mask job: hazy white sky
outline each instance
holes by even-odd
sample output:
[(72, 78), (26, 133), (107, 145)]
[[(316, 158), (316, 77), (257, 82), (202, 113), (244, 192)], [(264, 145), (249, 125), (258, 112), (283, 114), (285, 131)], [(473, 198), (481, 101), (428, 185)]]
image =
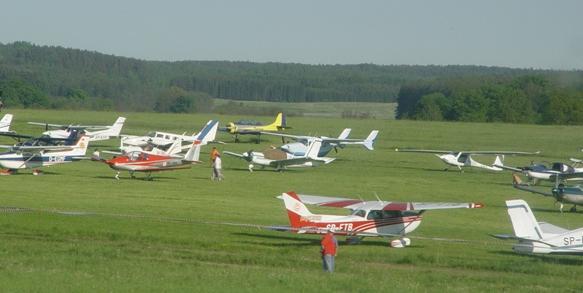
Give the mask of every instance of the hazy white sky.
[(538, 0), (444, 0), (422, 1), (411, 0), (393, 1), (296, 0), (292, 1), (266, 0), (213, 0), (205, 1), (185, 0), (145, 1), (101, 0), (97, 1), (73, 0), (0, 0), (0, 42), (5, 43), (22, 40), (42, 45), (56, 45), (151, 60), (212, 60), (293, 62), (315, 64), (347, 64), (364, 63), (387, 64), (468, 64), (536, 68), (569, 69), (583, 69), (583, 1), (573, 0), (542, 1)]

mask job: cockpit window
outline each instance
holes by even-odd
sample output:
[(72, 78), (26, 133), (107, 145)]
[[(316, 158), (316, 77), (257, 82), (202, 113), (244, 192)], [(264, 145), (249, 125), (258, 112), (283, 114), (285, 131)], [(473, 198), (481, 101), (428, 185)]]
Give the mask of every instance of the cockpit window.
[(372, 220), (382, 219), (382, 215), (383, 215), (381, 210), (372, 210), (368, 213), (367, 218), (367, 219)]
[(361, 217), (365, 217), (366, 213), (366, 211), (364, 210), (358, 210), (354, 212), (353, 215)]

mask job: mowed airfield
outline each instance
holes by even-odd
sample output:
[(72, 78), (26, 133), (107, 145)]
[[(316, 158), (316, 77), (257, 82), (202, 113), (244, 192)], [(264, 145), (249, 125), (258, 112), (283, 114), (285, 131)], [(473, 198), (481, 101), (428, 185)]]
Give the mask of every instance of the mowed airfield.
[[(352, 128), (351, 138), (364, 138), (373, 129), (381, 130), (372, 152), (359, 147), (348, 147), (330, 155), (338, 158), (334, 163), (316, 168), (293, 169), (281, 173), (268, 169), (250, 173), (244, 161), (223, 155), (225, 182), (210, 182), (209, 146), (203, 148), (203, 163), (188, 170), (155, 173), (153, 181), (142, 180), (143, 174), (132, 180), (123, 172), (119, 181), (114, 179), (115, 172), (103, 163), (86, 161), (44, 168), (43, 176), (33, 176), (28, 169), (16, 175), (0, 177), (0, 285), (3, 291), (272, 291), (386, 291), (405, 290), (422, 291), (453, 290), (570, 291), (580, 290), (583, 260), (580, 256), (530, 256), (513, 254), (512, 243), (494, 239), (489, 234), (512, 232), (504, 200), (522, 198), (528, 202), (538, 219), (569, 229), (583, 227), (583, 212), (560, 214), (552, 199), (515, 190), (511, 185), (511, 173), (472, 169), (443, 171), (445, 165), (433, 155), (394, 152), (396, 147), (466, 150), (496, 150), (543, 151), (536, 157), (506, 157), (506, 165), (524, 166), (533, 161), (567, 161), (569, 157), (583, 158), (583, 127), (401, 121), (385, 119), (357, 119), (288, 117), (289, 133), (337, 136), (344, 127)], [(274, 197), (285, 191), (375, 200), (375, 193), (384, 201), (479, 202), (486, 204), (484, 209), (465, 209), (427, 212), (420, 227), (410, 235), (412, 246), (402, 249), (389, 248), (388, 239), (367, 238), (359, 245), (345, 245), (341, 236), (335, 274), (322, 273), (318, 236), (279, 232), (228, 224), (289, 225), (282, 202)], [(221, 125), (244, 117), (270, 123), (274, 117), (252, 117), (203, 114), (187, 115), (67, 111), (7, 110), (15, 116), (12, 129), (21, 133), (42, 133), (42, 128), (26, 125), (27, 120), (59, 123), (108, 124), (119, 115), (128, 117), (122, 133), (142, 135), (153, 129), (178, 133), (197, 131), (210, 119), (220, 119)], [(281, 144), (281, 139), (264, 136), (260, 145), (250, 142), (255, 136), (242, 136), (242, 143), (233, 143), (230, 135), (221, 132), (217, 138), (229, 144), (217, 146), (222, 151), (244, 152)], [(88, 156), (95, 149), (116, 149), (119, 139), (90, 145)], [(309, 207), (316, 212), (344, 213), (343, 210)], [(477, 156), (476, 160), (489, 164), (495, 159), (491, 156)], [(0, 138), (0, 144), (15, 143), (11, 138)]]

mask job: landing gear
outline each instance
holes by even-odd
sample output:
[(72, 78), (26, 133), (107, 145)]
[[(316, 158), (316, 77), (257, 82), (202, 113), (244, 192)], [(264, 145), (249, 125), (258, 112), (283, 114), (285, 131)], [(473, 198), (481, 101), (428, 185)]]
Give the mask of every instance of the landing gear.
[(135, 178), (135, 173), (131, 171), (130, 173), (130, 177), (131, 179), (135, 179), (136, 177)]
[(393, 240), (390, 242), (390, 246), (394, 248), (403, 248), (407, 246), (410, 246), (411, 242), (411, 241), (409, 238), (403, 237), (402, 238)]
[(570, 210), (570, 212), (576, 212), (577, 211), (576, 206), (575, 204)]
[(248, 170), (251, 172), (253, 172), (254, 165), (253, 164), (249, 164), (248, 166)]
[(15, 170), (7, 169), (0, 169), (0, 176), (5, 175), (11, 175), (17, 172)]
[(115, 179), (120, 180), (119, 176), (120, 174), (119, 170), (118, 173), (117, 171), (115, 177), (114, 175)]
[(36, 176), (38, 175), (42, 175), (43, 173), (41, 170), (37, 169), (33, 169), (32, 174)]

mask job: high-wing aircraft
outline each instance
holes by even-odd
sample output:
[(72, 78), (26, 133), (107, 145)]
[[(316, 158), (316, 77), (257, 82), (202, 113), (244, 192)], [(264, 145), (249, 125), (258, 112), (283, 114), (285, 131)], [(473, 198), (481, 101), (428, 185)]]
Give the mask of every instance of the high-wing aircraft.
[(249, 163), (248, 170), (252, 172), (255, 165), (258, 165), (262, 167), (271, 167), (276, 169), (276, 171), (282, 171), (287, 168), (304, 167), (313, 167), (332, 162), (336, 158), (318, 157), (319, 150), (322, 144), (322, 139), (316, 138), (307, 146), (308, 150), (304, 156), (295, 156), (276, 149), (267, 150), (263, 152), (256, 152), (250, 151), (240, 154), (227, 151), (223, 153), (243, 159)]
[(544, 222), (537, 222), (537, 221), (528, 204), (523, 200), (507, 200), (506, 204), (515, 235), (491, 235), (497, 238), (506, 240), (511, 239), (518, 240), (518, 243), (513, 246), (513, 251), (518, 253), (533, 254), (583, 254), (583, 228), (573, 230), (569, 230)]
[[(90, 141), (98, 141), (110, 139), (111, 137), (115, 137), (119, 136), (124, 123), (126, 118), (122, 117), (118, 117), (114, 124), (109, 126), (83, 125), (66, 125), (54, 124), (35, 122), (28, 122), (28, 124), (45, 126), (47, 130), (42, 134), (47, 135), (53, 138), (67, 138), (70, 134), (72, 130), (83, 130), (86, 136), (90, 137)], [(58, 128), (55, 130), (48, 130), (48, 128)]]
[[(390, 246), (399, 248), (411, 245), (410, 239), (404, 236), (413, 231), (420, 225), (423, 213), (428, 210), (464, 208), (482, 208), (483, 204), (473, 203), (453, 203), (405, 202), (367, 201), (346, 198), (305, 195), (299, 195), (294, 192), (288, 192), (282, 194), (279, 198), (283, 199), (291, 227), (282, 227), (278, 229), (301, 233), (319, 234), (331, 230), (336, 234), (348, 236), (347, 242), (359, 242), (364, 236), (398, 238), (390, 242)], [(348, 209), (352, 212), (347, 216), (339, 215), (314, 214), (308, 210), (305, 204)]]
[(257, 142), (259, 142), (262, 132), (275, 132), (291, 128), (286, 123), (286, 116), (283, 112), (278, 113), (274, 122), (270, 124), (266, 125), (260, 123), (255, 121), (241, 120), (236, 122), (232, 122), (228, 123), (226, 127), (221, 129), (222, 131), (226, 131), (235, 136), (235, 141), (238, 141), (238, 135), (243, 135), (250, 134), (259, 136)]
[[(89, 137), (82, 135), (74, 145), (47, 145), (43, 143), (38, 143), (27, 144), (23, 144), (12, 146), (0, 146), (11, 149), (8, 152), (0, 153), (0, 167), (11, 170), (5, 174), (9, 174), (19, 169), (28, 169), (54, 165), (54, 164), (67, 163), (77, 160), (83, 159), (86, 153), (89, 141)], [(34, 170), (33, 174), (37, 175), (41, 171)]]
[(345, 128), (337, 138), (334, 138), (323, 136), (318, 137), (314, 136), (304, 136), (276, 133), (262, 132), (262, 134), (282, 137), (282, 140), (288, 138), (297, 141), (293, 143), (288, 143), (278, 148), (284, 151), (295, 156), (302, 156), (306, 153), (307, 147), (310, 141), (316, 138), (322, 139), (322, 146), (318, 154), (319, 158), (325, 156), (333, 149), (337, 152), (337, 148), (343, 148), (347, 145), (361, 145), (370, 150), (374, 150), (373, 145), (377, 135), (378, 135), (378, 130), (373, 130), (366, 139), (348, 139), (348, 136), (352, 130), (349, 128)]
[[(521, 167), (513, 167), (501, 165), (495, 165), (495, 166), (503, 169), (512, 171), (517, 172), (521, 172), (528, 177), (531, 182), (536, 185), (539, 180), (550, 180), (554, 182), (556, 175), (563, 175), (579, 173), (583, 173), (583, 169), (576, 166), (582, 162), (580, 160), (570, 159), (571, 161), (575, 163), (573, 166), (564, 163), (558, 162), (551, 163), (551, 169), (541, 163), (534, 163), (529, 166)], [(577, 179), (576, 177), (570, 178), (564, 178), (565, 180), (574, 181), (583, 181), (583, 175)]]
[[(151, 147), (161, 148), (159, 147), (166, 147), (174, 143), (178, 139), (184, 142), (191, 143), (198, 140), (202, 146), (210, 142), (215, 140), (219, 122), (216, 120), (209, 120), (199, 133), (194, 132), (191, 136), (157, 131), (148, 133), (148, 136), (134, 136), (122, 135), (121, 141), (120, 150), (125, 151), (132, 151), (147, 150)], [(170, 152), (170, 154), (175, 154), (183, 150), (180, 148), (176, 148), (176, 152)]]
[[(394, 151), (401, 152), (429, 153), (434, 154), (447, 165), (457, 167), (461, 172), (463, 167), (474, 167), (481, 168), (493, 171), (502, 171), (503, 169), (497, 166), (503, 165), (504, 155), (536, 155), (541, 152), (530, 152), (508, 151), (456, 151), (438, 150), (416, 149), (400, 149), (398, 148)], [(495, 155), (496, 157), (493, 165), (486, 165), (476, 161), (472, 157), (472, 155)]]
[(5, 114), (1, 120), (0, 121), (0, 133), (15, 133), (12, 131), (10, 131), (10, 127), (13, 117), (13, 115), (11, 114)]
[[(147, 173), (147, 180), (152, 180), (151, 173), (154, 172), (167, 171), (191, 168), (192, 164), (199, 163), (200, 149), (201, 145), (201, 141), (194, 141), (188, 151), (184, 156), (164, 154), (157, 154), (144, 151), (132, 151), (124, 155), (115, 157), (109, 160), (101, 159), (97, 153), (94, 157), (94, 160), (98, 160), (103, 162), (113, 169), (117, 171), (115, 178), (119, 180), (120, 171), (129, 171), (131, 178), (135, 178), (134, 175), (135, 172), (143, 172)], [(173, 143), (180, 146), (182, 142), (180, 138)]]
[(566, 186), (562, 183), (559, 182), (566, 179), (571, 176), (574, 176), (579, 178), (583, 178), (583, 173), (574, 173), (572, 174), (557, 174), (550, 178), (550, 179), (555, 181), (555, 185), (549, 193), (530, 186), (529, 184), (522, 183), (522, 181), (517, 174), (513, 174), (513, 187), (517, 189), (553, 198), (560, 203), (560, 210), (562, 213), (564, 204), (574, 204), (570, 211), (575, 213), (577, 205), (583, 205), (583, 189), (580, 185), (574, 186)]

